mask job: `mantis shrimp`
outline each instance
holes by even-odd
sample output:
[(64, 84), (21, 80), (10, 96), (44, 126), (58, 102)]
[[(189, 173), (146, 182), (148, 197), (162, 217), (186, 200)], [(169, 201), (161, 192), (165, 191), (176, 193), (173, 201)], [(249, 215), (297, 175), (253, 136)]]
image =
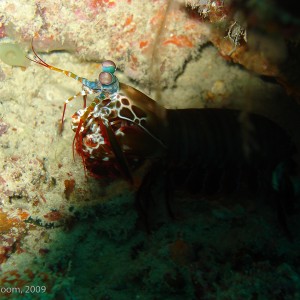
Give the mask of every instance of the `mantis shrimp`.
[[(48, 64), (31, 47), (35, 55), (32, 61), (51, 70), (60, 72), (76, 80), (82, 84), (82, 90), (74, 96), (67, 99), (64, 104), (61, 122), (63, 124), (67, 104), (78, 96), (83, 96), (84, 102), (83, 108), (78, 110), (72, 117), (72, 128), (75, 133), (73, 144), (73, 149), (81, 156), (84, 167), (88, 175), (98, 178), (115, 178), (122, 177), (133, 183), (133, 172), (146, 160), (150, 160), (153, 166), (143, 180), (137, 193), (138, 202), (143, 206), (143, 197), (151, 193), (152, 186), (157, 180), (157, 174), (162, 173), (168, 177), (180, 173), (185, 175), (181, 182), (187, 185), (193, 185), (202, 190), (217, 190), (224, 186), (235, 190), (238, 181), (233, 177), (251, 173), (251, 180), (256, 177), (255, 173), (262, 172), (265, 176), (269, 185), (276, 194), (281, 196), (290, 192), (291, 183), (288, 175), (291, 158), (296, 152), (294, 144), (286, 131), (274, 122), (261, 115), (250, 113), (249, 119), (253, 128), (245, 133), (239, 118), (240, 111), (229, 109), (166, 109), (142, 92), (126, 84), (120, 82), (115, 74), (116, 66), (113, 61), (107, 60), (102, 63), (102, 70), (95, 81), (90, 81), (71, 72), (57, 68)], [(90, 93), (95, 96), (93, 101), (87, 106), (87, 97)]]

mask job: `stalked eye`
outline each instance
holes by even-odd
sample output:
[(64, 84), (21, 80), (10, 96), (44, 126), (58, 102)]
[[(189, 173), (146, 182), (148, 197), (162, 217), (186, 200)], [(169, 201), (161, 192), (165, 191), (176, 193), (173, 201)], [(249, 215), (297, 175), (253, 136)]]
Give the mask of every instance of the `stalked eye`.
[(105, 72), (101, 72), (99, 75), (99, 82), (103, 85), (110, 85), (112, 83), (113, 79), (113, 75), (111, 73)]
[(108, 72), (113, 74), (115, 72), (116, 68), (116, 66), (114, 62), (110, 60), (105, 60), (107, 61), (102, 62), (102, 71), (104, 72)]

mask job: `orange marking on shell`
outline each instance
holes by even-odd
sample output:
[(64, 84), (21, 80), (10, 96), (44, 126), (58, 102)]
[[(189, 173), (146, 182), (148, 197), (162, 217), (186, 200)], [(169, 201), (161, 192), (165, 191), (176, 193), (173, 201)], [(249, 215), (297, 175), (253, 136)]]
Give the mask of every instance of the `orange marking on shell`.
[(179, 47), (187, 47), (192, 48), (194, 45), (190, 39), (186, 36), (185, 35), (181, 35), (177, 36), (175, 35), (163, 42), (163, 45), (172, 44), (173, 44)]
[(124, 26), (126, 26), (130, 25), (133, 19), (133, 15), (132, 15), (128, 17), (125, 22)]
[(136, 25), (134, 24), (132, 28), (126, 32), (132, 33), (136, 31)]
[(10, 233), (13, 228), (22, 229), (26, 228), (25, 227), (25, 223), (23, 222), (29, 215), (24, 210), (24, 212), (20, 210), (18, 213), (19, 218), (17, 217), (11, 217), (9, 213), (7, 212), (3, 212), (1, 208), (0, 210), (0, 234), (6, 234)]
[(84, 144), (86, 147), (93, 148), (97, 146), (99, 144), (94, 142), (93, 143), (92, 137), (86, 137), (86, 139), (84, 139)]
[(26, 220), (31, 215), (26, 211), (20, 210), (18, 213), (18, 215), (22, 221)]
[(108, 1), (108, 7), (111, 8), (115, 7), (116, 5), (117, 4), (113, 1)]
[(140, 48), (143, 48), (147, 46), (149, 42), (146, 40), (142, 41), (141, 41), (139, 45)]

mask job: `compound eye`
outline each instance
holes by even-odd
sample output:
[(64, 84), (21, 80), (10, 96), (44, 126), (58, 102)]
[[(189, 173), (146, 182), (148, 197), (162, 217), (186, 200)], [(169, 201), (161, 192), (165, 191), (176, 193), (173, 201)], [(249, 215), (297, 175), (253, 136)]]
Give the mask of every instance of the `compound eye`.
[(110, 85), (112, 83), (113, 79), (113, 78), (112, 74), (111, 74), (107, 72), (101, 72), (99, 75), (99, 82), (103, 85)]
[(116, 65), (113, 61), (109, 60), (105, 60), (107, 61), (102, 62), (102, 68), (103, 72), (108, 72), (113, 74), (114, 73), (116, 69)]

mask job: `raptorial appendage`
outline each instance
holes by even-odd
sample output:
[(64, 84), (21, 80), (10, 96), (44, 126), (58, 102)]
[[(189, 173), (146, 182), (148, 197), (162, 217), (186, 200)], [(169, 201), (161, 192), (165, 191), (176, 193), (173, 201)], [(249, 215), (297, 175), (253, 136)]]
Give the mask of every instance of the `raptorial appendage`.
[(123, 176), (128, 180), (132, 181), (131, 171), (141, 164), (146, 158), (160, 157), (165, 149), (165, 123), (164, 121), (165, 109), (161, 107), (154, 101), (139, 91), (127, 85), (121, 83), (119, 91), (115, 97), (111, 97), (107, 93), (107, 97), (101, 100), (95, 99), (90, 106), (75, 113), (72, 118), (72, 127), (75, 132), (75, 148), (82, 158), (86, 169), (90, 175), (98, 177), (112, 177)]
[[(111, 177), (122, 176), (132, 182), (132, 171), (146, 158), (159, 155), (165, 147), (165, 134), (164, 125), (165, 109), (159, 105), (153, 100), (141, 92), (123, 83), (119, 83), (118, 79), (115, 75), (116, 67), (115, 63), (111, 60), (107, 60), (102, 63), (102, 70), (99, 74), (98, 79), (91, 81), (66, 70), (61, 69), (48, 64), (37, 54), (33, 46), (32, 47), (34, 58), (30, 60), (51, 70), (62, 73), (78, 81), (82, 84), (82, 90), (65, 101), (61, 121), (63, 125), (67, 104), (79, 96), (83, 96), (84, 103), (82, 108), (73, 115), (72, 120), (72, 128), (75, 132), (73, 144), (73, 153), (76, 151), (81, 157), (86, 171), (90, 175), (96, 177)], [(94, 94), (96, 98), (89, 104), (87, 104), (87, 95)]]

